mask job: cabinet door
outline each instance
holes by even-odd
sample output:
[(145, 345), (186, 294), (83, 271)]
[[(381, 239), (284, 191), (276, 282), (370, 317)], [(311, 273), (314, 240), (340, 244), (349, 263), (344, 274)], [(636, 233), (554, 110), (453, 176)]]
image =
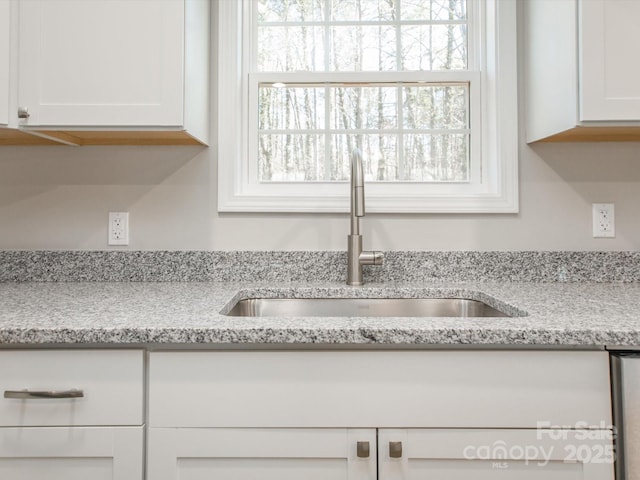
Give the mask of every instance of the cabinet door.
[(581, 96), (580, 117), (581, 121), (611, 121), (640, 120), (640, 64), (636, 61), (640, 39), (640, 33), (637, 27), (640, 22), (640, 3), (636, 0), (583, 0), (579, 2), (580, 14), (580, 68)]
[(527, 430), (405, 429), (401, 430), (386, 429), (380, 430), (378, 448), (380, 480), (467, 480), (471, 478), (479, 480), (613, 480), (613, 449), (610, 430)]
[(9, 117), (9, 76), (10, 54), (10, 0), (0, 0), (0, 125), (5, 127), (8, 123)]
[(184, 0), (56, 0), (29, 0), (19, 2), (19, 106), (28, 109), (30, 116), (23, 125), (34, 126), (175, 126), (183, 124), (183, 101)]
[(149, 433), (147, 480), (209, 480), (213, 478), (240, 480), (336, 480), (376, 480), (376, 429), (244, 429), (150, 428)]
[(36, 479), (59, 480), (143, 480), (143, 427), (109, 427), (99, 428), (77, 427), (51, 427), (35, 428), (24, 427), (22, 428), (0, 428), (0, 478), (15, 480), (32, 480)]

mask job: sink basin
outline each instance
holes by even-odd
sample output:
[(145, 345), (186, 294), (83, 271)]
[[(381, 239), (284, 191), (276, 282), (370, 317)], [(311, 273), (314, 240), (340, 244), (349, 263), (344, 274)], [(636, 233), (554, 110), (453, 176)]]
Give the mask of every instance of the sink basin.
[(250, 298), (238, 301), (226, 315), (232, 316), (249, 317), (275, 316), (284, 317), (439, 317), (507, 317), (510, 316), (480, 301), (468, 299), (454, 298), (306, 298)]

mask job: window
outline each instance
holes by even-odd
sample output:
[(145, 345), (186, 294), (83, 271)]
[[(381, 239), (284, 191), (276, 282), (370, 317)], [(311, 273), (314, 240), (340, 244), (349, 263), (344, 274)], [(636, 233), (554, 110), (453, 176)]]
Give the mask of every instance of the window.
[(356, 150), (361, 152), (365, 171), (367, 208), (371, 212), (517, 212), (517, 133), (516, 122), (515, 1), (503, 0), (219, 0), (218, 150), (220, 211), (328, 212), (349, 210), (349, 160)]

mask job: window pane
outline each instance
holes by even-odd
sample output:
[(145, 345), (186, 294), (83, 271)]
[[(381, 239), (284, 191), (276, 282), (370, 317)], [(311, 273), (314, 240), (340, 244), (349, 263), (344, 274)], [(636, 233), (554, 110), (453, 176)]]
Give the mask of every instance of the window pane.
[[(324, 0), (258, 0), (258, 22), (283, 22), (322, 21), (324, 16)], [(228, 1), (239, 1), (237, 0), (225, 0)]]
[(404, 161), (402, 167), (403, 171), (401, 180), (433, 182), (469, 182), (469, 134), (421, 134), (417, 135), (407, 134), (404, 138)]
[(434, 20), (443, 21), (450, 20), (461, 21), (466, 20), (467, 16), (466, 7), (466, 0), (403, 0), (401, 11), (402, 20)]
[(321, 71), (325, 70), (324, 45), (324, 29), (320, 27), (298, 26), (280, 26), (276, 27), (263, 27), (258, 30), (258, 38), (257, 64), (260, 71), (279, 72), (306, 71)]
[(468, 129), (468, 113), (467, 109), (468, 87), (457, 85), (455, 86), (415, 86), (403, 88), (403, 112), (404, 126), (408, 129)]
[(350, 129), (380, 129), (397, 128), (397, 88), (393, 87), (340, 87), (331, 89), (330, 98), (331, 109), (330, 128), (339, 130)]
[(355, 148), (362, 152), (363, 162), (363, 171), (366, 181), (392, 181), (398, 179), (397, 150), (397, 135), (371, 134), (339, 134), (332, 136), (331, 151), (331, 180), (350, 180), (350, 160)]
[(396, 17), (395, 4), (395, 0), (331, 0), (331, 20), (336, 21), (393, 21)]
[(277, 88), (270, 86), (262, 86), (259, 91), (259, 127), (260, 131), (269, 130), (315, 130), (324, 128), (324, 116), (325, 88), (306, 88), (302, 87), (282, 88)]
[(260, 181), (316, 181), (323, 180), (325, 176), (324, 141), (324, 135), (304, 134), (260, 134), (259, 138), (258, 153), (258, 177)]
[(394, 27), (384, 25), (376, 26), (351, 26), (332, 27), (331, 44), (331, 61), (330, 70), (335, 71), (393, 71), (397, 69), (396, 60), (396, 36)]
[(415, 71), (420, 70), (463, 70), (467, 68), (466, 24), (452, 24), (450, 25), (411, 25), (402, 29), (402, 41), (401, 70)]

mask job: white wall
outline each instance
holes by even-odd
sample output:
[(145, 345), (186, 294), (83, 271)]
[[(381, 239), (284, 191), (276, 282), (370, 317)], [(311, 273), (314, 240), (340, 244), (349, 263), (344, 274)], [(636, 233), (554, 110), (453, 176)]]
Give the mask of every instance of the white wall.
[[(217, 214), (216, 207), (215, 149), (195, 147), (0, 147), (0, 249), (110, 249), (106, 244), (107, 211), (130, 211), (131, 249), (159, 250), (345, 250), (349, 224), (347, 215), (333, 214), (311, 215), (281, 214)], [(520, 213), (504, 215), (367, 215), (362, 222), (366, 248), (391, 250), (640, 250), (640, 143), (593, 144), (569, 144), (521, 145), (520, 168)], [(591, 205), (595, 202), (614, 202), (616, 206), (616, 239), (591, 239)]]
[[(121, 248), (140, 250), (345, 250), (349, 223), (347, 215), (329, 214), (218, 214), (217, 209), (215, 144), (211, 148), (185, 147), (0, 147), (0, 249), (76, 249), (99, 250)], [(531, 147), (520, 140), (520, 213), (504, 215), (367, 215), (362, 222), (366, 248), (386, 250), (640, 250), (640, 143), (542, 144)], [(591, 203), (615, 202), (617, 238), (611, 239), (592, 239), (591, 234)], [(107, 247), (107, 215), (108, 211), (130, 211), (131, 242), (129, 247)], [(524, 138), (522, 124), (520, 138)]]

